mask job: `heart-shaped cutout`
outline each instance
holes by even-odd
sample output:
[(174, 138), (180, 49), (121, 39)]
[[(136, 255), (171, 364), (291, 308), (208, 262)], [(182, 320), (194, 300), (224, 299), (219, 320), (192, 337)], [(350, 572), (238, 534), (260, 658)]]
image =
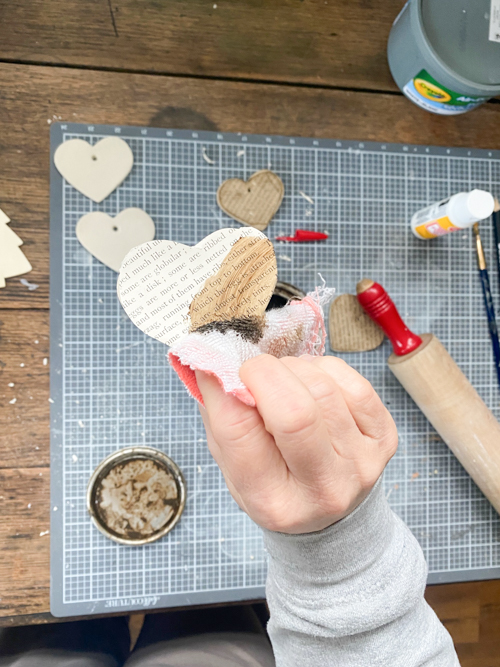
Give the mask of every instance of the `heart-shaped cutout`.
[(284, 185), (280, 178), (273, 172), (269, 170), (256, 171), (247, 181), (235, 178), (224, 181), (219, 187), (217, 193), (217, 202), (221, 209), (228, 215), (238, 221), (261, 231), (265, 229), (268, 225), (280, 206), (284, 195)]
[(277, 277), (276, 260), (271, 242), (256, 229), (224, 229), (214, 232), (192, 247), (166, 240), (144, 243), (130, 252), (123, 262), (118, 281), (118, 296), (125, 311), (135, 325), (148, 335), (168, 345), (172, 345), (191, 331), (211, 327), (223, 330), (228, 326), (255, 325), (256, 332), (275, 286)]
[(101, 262), (115, 271), (119, 273), (122, 262), (131, 249), (142, 243), (154, 239), (155, 233), (155, 225), (149, 214), (138, 208), (129, 208), (123, 210), (114, 218), (103, 212), (98, 211), (89, 213), (80, 218), (76, 226), (76, 236), (85, 249)]
[(98, 204), (108, 196), (121, 184), (131, 171), (134, 159), (132, 151), (127, 143), (119, 137), (107, 137), (92, 145), (82, 139), (71, 139), (59, 145), (54, 154), (54, 164), (63, 177), (77, 190)]
[(384, 333), (377, 324), (370, 319), (363, 309), (355, 295), (344, 294), (337, 297), (330, 306), (329, 319), (330, 348), (336, 352), (359, 352), (373, 350), (384, 342)]

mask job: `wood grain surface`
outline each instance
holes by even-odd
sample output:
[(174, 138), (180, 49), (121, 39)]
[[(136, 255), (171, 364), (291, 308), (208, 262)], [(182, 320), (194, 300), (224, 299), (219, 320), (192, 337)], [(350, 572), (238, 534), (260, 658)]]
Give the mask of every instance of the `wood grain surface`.
[(1, 589), (0, 612), (2, 617), (42, 613), (49, 611), (49, 532), (49, 483), (49, 469), (45, 467), (24, 468), (20, 467), (15, 469), (0, 469), (0, 505), (2, 517), (0, 524), (0, 575)]
[(426, 599), (450, 633), (455, 643), (461, 667), (500, 667), (500, 581), (487, 581), (448, 585), (440, 585), (428, 587), (426, 591)]
[[(0, 205), (12, 219), (11, 227), (25, 240), (23, 248), (35, 269), (25, 277), (40, 286), (31, 292), (14, 277), (0, 293), (0, 617), (0, 625), (55, 621), (49, 614), (49, 534), (49, 451), (49, 359), (48, 296), (49, 274), (49, 126), (54, 121), (124, 124), (222, 131), (235, 131), (392, 142), (500, 148), (500, 103), (489, 103), (471, 114), (443, 119), (420, 110), (398, 94), (386, 63), (387, 35), (404, 1), (342, 0), (171, 0), (167, 2), (122, 0), (0, 0)], [(455, 639), (462, 667), (500, 667), (500, 585), (498, 581), (429, 587), (426, 596)]]
[(196, 76), (227, 77), (368, 89), (397, 91), (386, 62), (387, 38), (392, 24), (403, 5), (403, 0), (387, 0), (378, 3), (373, 0), (174, 0), (167, 1), (104, 0), (0, 0), (0, 58), (33, 63), (48, 63)]
[(24, 468), (49, 466), (49, 313), (45, 310), (13, 310), (0, 310), (0, 468)]

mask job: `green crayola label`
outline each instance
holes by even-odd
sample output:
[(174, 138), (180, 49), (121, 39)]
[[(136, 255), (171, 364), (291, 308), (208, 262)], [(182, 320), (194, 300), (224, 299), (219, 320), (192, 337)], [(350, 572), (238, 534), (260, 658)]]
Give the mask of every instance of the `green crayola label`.
[(489, 99), (488, 97), (480, 97), (458, 93), (447, 88), (434, 79), (425, 69), (422, 69), (411, 81), (407, 83), (403, 89), (404, 94), (412, 101), (419, 106), (429, 111), (444, 115), (454, 115), (464, 113), (478, 106)]

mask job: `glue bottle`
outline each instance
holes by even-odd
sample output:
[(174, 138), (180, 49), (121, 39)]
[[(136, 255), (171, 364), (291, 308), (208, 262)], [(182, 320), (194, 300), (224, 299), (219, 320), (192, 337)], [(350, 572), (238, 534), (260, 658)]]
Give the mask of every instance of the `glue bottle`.
[(421, 239), (432, 239), (452, 232), (472, 226), (474, 223), (489, 217), (494, 211), (494, 197), (488, 192), (483, 190), (475, 189), (470, 192), (462, 192), (422, 209), (414, 214), (411, 220), (411, 227), (414, 234)]

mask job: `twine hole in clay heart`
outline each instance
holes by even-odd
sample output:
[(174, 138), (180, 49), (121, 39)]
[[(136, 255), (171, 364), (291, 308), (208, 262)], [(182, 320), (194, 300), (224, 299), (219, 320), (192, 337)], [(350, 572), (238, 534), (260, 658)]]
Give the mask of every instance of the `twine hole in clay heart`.
[(92, 155), (91, 158), (94, 162), (95, 161), (97, 160), (97, 156), (96, 155)]
[(113, 226), (112, 229), (112, 230), (116, 232), (117, 230), (118, 232), (118, 228), (117, 226)]

